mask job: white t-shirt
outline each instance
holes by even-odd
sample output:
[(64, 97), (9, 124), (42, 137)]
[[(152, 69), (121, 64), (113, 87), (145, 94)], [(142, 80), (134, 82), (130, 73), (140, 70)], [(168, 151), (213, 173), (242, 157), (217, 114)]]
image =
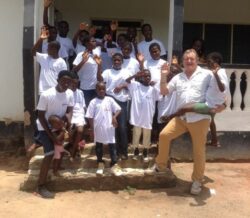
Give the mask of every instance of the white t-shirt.
[[(48, 122), (48, 118), (52, 115), (56, 115), (60, 117), (62, 117), (66, 114), (67, 107), (73, 107), (74, 105), (74, 101), (73, 92), (69, 89), (68, 89), (64, 92), (58, 92), (55, 87), (52, 87), (41, 94), (37, 107), (37, 110), (42, 111), (46, 111), (45, 113), (45, 117)], [(38, 118), (36, 121), (39, 132), (40, 131), (44, 130)]]
[(127, 84), (126, 81), (127, 78), (131, 76), (131, 75), (128, 70), (121, 68), (120, 70), (116, 70), (112, 68), (113, 69), (108, 69), (103, 72), (102, 74), (104, 81), (106, 84), (106, 91), (107, 95), (113, 96), (116, 100), (123, 102), (125, 102), (128, 100), (129, 94), (128, 96), (128, 92), (126, 89), (122, 89), (119, 93), (114, 93), (114, 89), (118, 86), (122, 85), (123, 84)]
[(131, 75), (135, 75), (136, 73), (140, 71), (140, 65), (139, 63), (135, 58), (131, 57), (128, 59), (123, 59), (123, 61), (122, 68), (127, 69), (130, 73)]
[(143, 54), (145, 59), (146, 60), (150, 60), (152, 58), (149, 51), (149, 48), (152, 43), (158, 43), (160, 45), (161, 51), (161, 56), (166, 54), (166, 50), (162, 42), (156, 39), (153, 39), (149, 42), (144, 41), (146, 40), (141, 41), (138, 45), (138, 52)]
[[(97, 48), (93, 50), (93, 54), (90, 54), (88, 59), (86, 63), (84, 63), (84, 64), (78, 72), (79, 77), (80, 81), (80, 88), (83, 90), (94, 90), (97, 82), (97, 74), (98, 66), (94, 59), (93, 58), (94, 55), (100, 55), (99, 50), (101, 48), (97, 47)], [(82, 56), (84, 52), (79, 52), (81, 53), (78, 53), (73, 63), (73, 65), (77, 66), (82, 60)]]
[(84, 125), (86, 123), (85, 120), (85, 113), (84, 108), (86, 107), (85, 102), (83, 91), (77, 88), (75, 92), (73, 92), (74, 96), (74, 101), (73, 114), (71, 123), (74, 124), (79, 124)]
[(58, 35), (57, 36), (56, 40), (60, 43), (61, 46), (65, 48), (67, 53), (67, 57), (72, 56), (74, 53), (74, 48), (72, 40), (68, 37), (66, 37), (64, 38)]
[(214, 108), (217, 106), (215, 105), (220, 105), (226, 101), (226, 98), (229, 93), (229, 84), (225, 69), (219, 69), (218, 71), (218, 75), (221, 81), (224, 85), (225, 87), (225, 91), (223, 92), (220, 91), (215, 77), (214, 74), (211, 80), (210, 84), (206, 93), (206, 102), (209, 107)]
[(112, 124), (112, 120), (113, 114), (120, 110), (121, 110), (120, 106), (115, 102), (113, 98), (106, 96), (105, 95), (104, 99), (94, 98), (90, 103), (87, 110), (86, 115), (87, 118), (93, 118), (94, 126), (94, 141), (97, 142), (105, 144), (111, 143), (115, 143), (115, 129)]
[(79, 43), (78, 42), (75, 48), (75, 53), (77, 54), (81, 52), (85, 51), (86, 47), (83, 45)]
[(176, 111), (177, 113), (176, 98), (176, 93), (175, 91), (170, 94), (165, 96), (161, 96), (158, 102), (158, 115), (157, 119), (158, 123), (162, 123), (163, 122), (159, 119), (163, 116), (168, 116), (174, 114)]
[(40, 94), (46, 90), (57, 85), (57, 80), (59, 72), (63, 70), (67, 70), (67, 66), (65, 61), (61, 58), (54, 59), (47, 54), (44, 54), (36, 52), (36, 59), (38, 63), (39, 63), (41, 67), (39, 81), (39, 94)]
[(162, 59), (157, 60), (153, 60), (151, 57), (151, 59), (144, 62), (144, 68), (149, 70), (151, 75), (151, 81), (157, 82), (156, 83), (156, 84), (159, 88), (161, 76), (161, 68), (163, 64), (167, 63), (166, 61)]
[[(172, 78), (167, 87), (168, 87), (169, 93), (176, 91), (176, 106), (177, 108), (181, 108), (193, 103), (205, 103), (206, 101), (206, 93), (208, 89), (211, 79), (213, 75), (212, 75), (211, 71), (202, 68), (198, 66), (197, 67), (195, 71), (189, 79), (184, 72), (178, 74)], [(190, 123), (198, 121), (204, 119), (210, 119), (209, 115), (200, 114), (191, 112), (185, 114), (186, 119), (188, 123)]]
[(160, 94), (158, 89), (154, 86), (145, 86), (140, 83), (136, 81), (131, 81), (131, 82), (128, 86), (132, 101), (131, 108), (130, 120), (130, 124), (135, 126), (148, 129), (152, 129), (153, 115), (154, 117), (156, 101), (159, 99)]
[[(63, 58), (67, 58), (68, 56), (68, 54), (65, 48), (66, 47), (61, 46), (58, 54), (59, 56), (59, 57)], [(42, 48), (42, 53), (46, 53), (47, 55), (48, 51), (48, 44), (50, 44), (46, 41), (43, 41)]]

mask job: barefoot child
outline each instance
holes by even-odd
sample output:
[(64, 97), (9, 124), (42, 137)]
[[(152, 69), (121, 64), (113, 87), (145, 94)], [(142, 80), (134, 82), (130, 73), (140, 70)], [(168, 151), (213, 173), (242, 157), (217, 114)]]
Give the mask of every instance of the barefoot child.
[(53, 135), (56, 139), (58, 143), (54, 144), (54, 152), (53, 169), (53, 173), (55, 176), (59, 176), (58, 170), (59, 170), (62, 158), (64, 153), (70, 154), (69, 152), (64, 149), (64, 142), (68, 141), (69, 137), (68, 132), (65, 128), (65, 125), (63, 121), (60, 117), (55, 115), (51, 115), (48, 119), (48, 123), (49, 123), (52, 129), (52, 131), (51, 129)]
[(102, 82), (97, 82), (96, 87), (97, 97), (92, 100), (89, 105), (86, 114), (86, 116), (89, 120), (90, 125), (92, 130), (94, 134), (94, 141), (96, 144), (96, 154), (97, 158), (98, 168), (96, 173), (102, 175), (104, 170), (104, 163), (102, 158), (103, 156), (103, 145), (108, 143), (110, 155), (111, 161), (111, 172), (115, 175), (121, 175), (121, 171), (117, 163), (116, 143), (115, 136), (115, 129), (118, 125), (117, 120), (118, 115), (120, 114), (121, 110), (120, 106), (119, 106), (112, 97), (105, 96), (106, 92), (106, 85)]

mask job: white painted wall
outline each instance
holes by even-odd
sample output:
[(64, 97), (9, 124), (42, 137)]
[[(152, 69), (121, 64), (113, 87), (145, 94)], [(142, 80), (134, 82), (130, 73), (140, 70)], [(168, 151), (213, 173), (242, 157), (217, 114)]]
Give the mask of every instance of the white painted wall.
[(10, 119), (17, 121), (23, 121), (23, 112), (24, 108), (23, 97), (23, 77), (22, 54), (23, 26), (24, 0), (0, 0), (0, 25), (1, 29), (0, 40), (1, 44), (0, 61), (0, 85), (1, 89), (0, 94), (0, 100), (1, 104), (0, 109), (0, 120)]
[[(55, 5), (58, 10), (61, 11), (63, 17), (62, 18), (70, 23), (70, 35), (72, 36), (77, 29), (80, 23), (84, 21), (88, 21), (92, 18), (108, 19), (141, 20), (145, 23), (150, 23), (153, 28), (153, 36), (163, 41), (167, 48), (168, 36), (168, 28), (169, 6), (169, 0), (158, 1), (152, 2), (153, 1), (135, 0), (128, 0), (124, 1), (110, 0), (105, 1), (97, 0), (55, 0)], [(155, 3), (160, 1), (160, 4)]]
[(184, 18), (185, 22), (198, 22), (215, 23), (228, 24), (226, 23), (233, 24), (250, 24), (250, 0), (184, 0)]

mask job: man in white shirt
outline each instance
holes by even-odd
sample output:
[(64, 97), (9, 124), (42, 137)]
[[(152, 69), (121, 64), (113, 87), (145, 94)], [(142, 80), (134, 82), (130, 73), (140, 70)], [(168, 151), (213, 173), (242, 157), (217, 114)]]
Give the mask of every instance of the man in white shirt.
[[(191, 194), (199, 194), (201, 191), (202, 181), (204, 177), (205, 163), (205, 148), (206, 138), (210, 122), (210, 116), (202, 114), (194, 113), (185, 113), (184, 116), (173, 118), (162, 131), (160, 134), (158, 155), (156, 158), (156, 163), (154, 167), (154, 171), (161, 171), (166, 169), (167, 163), (169, 156), (169, 150), (171, 141), (186, 132), (189, 132), (191, 136), (193, 144), (193, 156), (194, 164), (192, 177), (193, 183), (191, 189)], [(211, 72), (198, 66), (198, 56), (194, 49), (191, 49), (184, 52), (183, 59), (184, 72), (177, 75), (167, 84), (166, 76), (169, 72), (169, 69), (167, 65), (163, 66), (161, 74), (160, 89), (163, 96), (176, 91), (176, 100), (177, 108), (181, 108), (191, 103), (202, 103), (206, 101), (206, 95), (212, 76)]]
[(158, 40), (153, 38), (152, 35), (152, 28), (150, 24), (144, 24), (141, 29), (142, 31), (143, 37), (144, 35), (145, 40), (141, 41), (138, 45), (138, 52), (144, 55), (145, 60), (150, 60), (151, 58), (150, 51), (149, 53), (149, 48), (150, 44), (154, 43), (158, 43), (160, 45), (161, 51), (161, 56), (166, 56), (167, 54), (166, 50), (162, 42)]

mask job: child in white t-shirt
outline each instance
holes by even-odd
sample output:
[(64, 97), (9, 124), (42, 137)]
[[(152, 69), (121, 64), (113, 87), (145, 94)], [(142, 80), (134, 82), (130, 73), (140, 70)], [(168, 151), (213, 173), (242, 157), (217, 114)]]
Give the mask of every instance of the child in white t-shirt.
[(78, 89), (79, 83), (79, 78), (76, 73), (72, 73), (72, 80), (70, 89), (73, 91), (74, 97), (74, 102), (73, 113), (71, 123), (72, 124), (71, 129), (71, 141), (72, 145), (71, 154), (72, 160), (76, 157), (77, 152), (84, 146), (85, 142), (82, 138), (83, 137), (84, 125), (86, 124), (85, 119), (85, 109), (86, 107), (85, 102), (84, 95), (82, 90)]
[(132, 75), (136, 74), (140, 69), (140, 65), (136, 58), (132, 57), (131, 58), (132, 48), (132, 44), (130, 42), (126, 42), (121, 49), (123, 57), (123, 62), (122, 67), (123, 69), (127, 69), (130, 73)]
[(42, 28), (42, 31), (40, 37), (35, 44), (32, 49), (32, 55), (36, 57), (36, 61), (40, 64), (41, 67), (39, 81), (39, 94), (40, 94), (45, 91), (52, 87), (55, 87), (57, 84), (57, 80), (59, 72), (67, 69), (67, 66), (65, 62), (62, 58), (60, 58), (58, 53), (60, 49), (60, 43), (56, 41), (49, 42), (48, 47), (48, 54), (44, 54), (37, 52), (43, 41), (44, 40), (48, 38), (48, 31), (46, 28)]
[(97, 82), (96, 87), (97, 97), (92, 100), (91, 101), (87, 109), (86, 118), (88, 118), (91, 128), (94, 133), (94, 141), (96, 144), (96, 151), (97, 161), (98, 165), (97, 174), (103, 174), (104, 167), (104, 163), (102, 158), (103, 156), (103, 144), (109, 144), (109, 149), (111, 161), (111, 171), (116, 175), (120, 175), (121, 171), (117, 163), (117, 159), (115, 133), (115, 129), (118, 125), (117, 120), (118, 115), (120, 114), (121, 110), (120, 106), (119, 106), (112, 97), (105, 96), (106, 92), (106, 86), (104, 82)]
[[(133, 76), (129, 77), (126, 81), (129, 83), (128, 86), (132, 101), (131, 110), (130, 120), (130, 124), (134, 126), (133, 131), (133, 139), (134, 155), (134, 159), (138, 159), (139, 154), (139, 150), (138, 148), (141, 135), (141, 131), (143, 131), (143, 160), (147, 162), (148, 160), (148, 150), (150, 146), (151, 131), (152, 127), (153, 118), (155, 111), (155, 106), (156, 102), (159, 98), (160, 93), (158, 89), (154, 86), (150, 86), (151, 78), (151, 74), (147, 69), (142, 72), (138, 72)], [(131, 79), (136, 78), (136, 81)]]
[(97, 75), (98, 71), (101, 71), (101, 61), (100, 56), (101, 52), (100, 47), (96, 47), (96, 41), (94, 37), (92, 36), (86, 36), (84, 39), (84, 45), (86, 46), (86, 50), (82, 52), (78, 53), (78, 54), (73, 63), (73, 71), (77, 73), (78, 73), (80, 80), (80, 89), (83, 90), (85, 99), (86, 106), (88, 106), (89, 102), (94, 98), (96, 97), (95, 87), (97, 82)]
[(141, 29), (142, 31), (143, 37), (144, 35), (145, 40), (141, 41), (138, 45), (138, 52), (142, 54), (145, 58), (145, 60), (150, 60), (151, 58), (150, 51), (149, 53), (149, 48), (152, 43), (156, 43), (159, 44), (160, 48), (160, 56), (166, 56), (166, 50), (162, 42), (158, 40), (153, 38), (152, 35), (152, 28), (150, 24), (144, 24)]

